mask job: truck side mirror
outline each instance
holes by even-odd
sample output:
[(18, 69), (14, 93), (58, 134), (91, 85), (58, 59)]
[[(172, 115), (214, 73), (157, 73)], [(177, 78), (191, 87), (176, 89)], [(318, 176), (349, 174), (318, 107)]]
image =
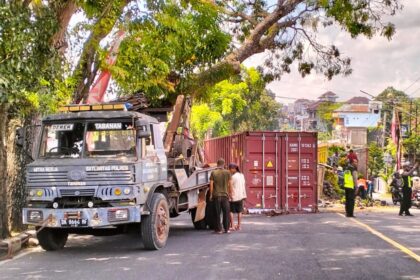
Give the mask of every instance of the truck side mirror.
[(140, 119), (139, 119), (135, 121), (135, 125), (137, 133), (137, 137), (140, 138), (147, 138), (151, 136), (151, 133), (149, 128), (150, 126), (148, 122), (144, 120)]
[(24, 131), (25, 129), (21, 127), (20, 127), (16, 129), (16, 142), (15, 142), (18, 147), (23, 147), (25, 142), (25, 131)]

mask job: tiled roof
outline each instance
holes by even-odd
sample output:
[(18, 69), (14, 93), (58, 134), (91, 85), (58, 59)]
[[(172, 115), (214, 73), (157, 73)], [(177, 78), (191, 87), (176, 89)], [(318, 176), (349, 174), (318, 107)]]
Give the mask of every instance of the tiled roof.
[(369, 105), (367, 104), (344, 104), (339, 108), (334, 111), (335, 112), (353, 112), (364, 113), (368, 113), (369, 111)]

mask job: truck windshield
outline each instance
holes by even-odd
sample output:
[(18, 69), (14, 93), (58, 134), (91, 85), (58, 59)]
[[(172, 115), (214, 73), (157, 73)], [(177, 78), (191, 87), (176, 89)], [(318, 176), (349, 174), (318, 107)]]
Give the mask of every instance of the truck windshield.
[(135, 130), (133, 129), (132, 122), (117, 122), (113, 123), (108, 122), (104, 123), (88, 123), (87, 128), (86, 136), (85, 155), (88, 157), (113, 157), (124, 156), (133, 157), (136, 155), (135, 150)]
[(82, 153), (84, 129), (85, 125), (82, 123), (56, 123), (54, 124), (50, 124), (44, 125), (42, 136), (41, 146), (40, 153), (40, 157), (45, 158), (79, 158)]

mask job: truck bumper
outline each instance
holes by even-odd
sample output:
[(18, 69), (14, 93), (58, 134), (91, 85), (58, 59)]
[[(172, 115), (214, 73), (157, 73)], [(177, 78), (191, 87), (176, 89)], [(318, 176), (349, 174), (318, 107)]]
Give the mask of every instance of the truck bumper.
[(69, 219), (86, 221), (86, 224), (81, 224), (76, 227), (81, 228), (96, 228), (105, 227), (123, 224), (141, 222), (141, 206), (125, 206), (123, 207), (91, 208), (54, 209), (34, 208), (23, 208), (23, 223), (29, 225), (41, 225), (45, 222), (45, 227), (62, 228), (64, 227), (71, 228), (74, 226), (63, 225), (65, 221)]

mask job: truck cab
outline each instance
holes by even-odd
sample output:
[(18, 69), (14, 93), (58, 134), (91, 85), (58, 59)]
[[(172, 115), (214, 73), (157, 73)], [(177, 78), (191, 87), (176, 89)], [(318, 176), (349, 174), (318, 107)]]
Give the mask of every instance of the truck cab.
[(183, 168), (177, 169), (175, 165), (169, 170), (159, 123), (155, 118), (138, 112), (126, 111), (121, 104), (109, 105), (82, 105), (66, 106), (63, 113), (45, 117), (42, 122), (40, 135), (36, 145), (35, 160), (27, 166), (26, 182), (27, 190), (27, 204), (23, 211), (23, 224), (36, 226), (39, 243), (46, 250), (57, 250), (64, 247), (69, 233), (74, 233), (138, 223), (141, 225), (143, 243), (147, 249), (159, 249), (165, 246), (169, 231), (169, 216), (175, 216), (181, 211), (194, 209), (198, 202), (198, 194), (207, 188), (210, 170), (198, 171), (189, 177)]

